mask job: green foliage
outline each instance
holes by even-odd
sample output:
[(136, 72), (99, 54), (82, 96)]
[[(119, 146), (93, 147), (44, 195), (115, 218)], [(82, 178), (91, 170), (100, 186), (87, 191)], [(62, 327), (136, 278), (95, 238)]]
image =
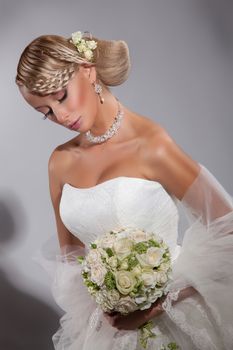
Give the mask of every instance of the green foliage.
[(147, 246), (144, 242), (138, 242), (140, 243), (136, 243), (134, 246), (135, 251), (140, 254), (146, 253), (148, 247)]
[(94, 243), (90, 243), (92, 244), (90, 245), (92, 249), (96, 249), (97, 247), (98, 246)]
[(105, 250), (109, 257), (112, 257), (114, 254), (111, 248), (106, 248)]
[(138, 261), (136, 257), (132, 254), (130, 255), (129, 255), (127, 259), (128, 265), (129, 266), (128, 269), (130, 271), (136, 266), (137, 266), (139, 262)]
[(160, 247), (160, 244), (156, 241), (152, 239), (151, 239), (148, 241), (149, 247)]
[(153, 326), (153, 322), (151, 320), (149, 321), (148, 321), (141, 326), (139, 328), (140, 332), (140, 336), (139, 340), (142, 347), (146, 349), (147, 347), (148, 339), (151, 338), (156, 338), (157, 335), (152, 331)]
[(110, 271), (108, 271), (105, 275), (104, 282), (107, 288), (107, 289), (111, 290), (116, 288), (116, 282), (114, 274)]
[(89, 288), (93, 288), (95, 290), (99, 290), (100, 288), (98, 285), (90, 280), (86, 279), (84, 282), (87, 287)]
[(86, 279), (88, 278), (88, 272), (83, 271), (82, 274), (83, 278)]
[(180, 350), (180, 347), (174, 342), (172, 342), (167, 345), (166, 347), (164, 344), (160, 350)]
[(78, 263), (82, 264), (84, 260), (84, 257), (82, 256), (78, 256), (77, 259)]

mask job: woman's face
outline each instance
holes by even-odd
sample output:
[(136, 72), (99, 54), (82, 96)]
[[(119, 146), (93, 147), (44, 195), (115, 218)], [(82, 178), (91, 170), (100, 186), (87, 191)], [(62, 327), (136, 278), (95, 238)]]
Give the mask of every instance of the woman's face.
[[(88, 67), (80, 66), (79, 69), (70, 80), (66, 87), (59, 91), (42, 97), (40, 96), (31, 94), (25, 86), (20, 86), (19, 89), (24, 98), (31, 106), (44, 115), (43, 119), (48, 119), (67, 128), (80, 132), (85, 132), (91, 128), (91, 126), (94, 122), (97, 111), (97, 100), (95, 91), (91, 84), (92, 82), (96, 80), (96, 72), (95, 67)], [(79, 119), (80, 122), (76, 123), (71, 129), (71, 126)]]

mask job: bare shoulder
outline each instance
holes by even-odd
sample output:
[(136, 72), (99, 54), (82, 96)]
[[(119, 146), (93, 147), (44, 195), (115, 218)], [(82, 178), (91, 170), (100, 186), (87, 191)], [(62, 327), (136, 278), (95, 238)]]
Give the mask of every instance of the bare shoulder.
[(48, 163), (48, 168), (49, 178), (50, 184), (54, 184), (58, 187), (62, 188), (65, 176), (65, 174), (70, 171), (69, 170), (73, 163), (74, 159), (74, 152), (76, 159), (79, 155), (79, 149), (78, 147), (74, 148), (73, 143), (73, 139), (72, 139), (63, 144), (59, 145), (54, 149), (49, 158)]
[[(150, 164), (151, 176), (156, 181), (160, 182), (167, 191), (168, 193), (173, 194), (180, 200), (182, 199), (186, 191), (198, 175), (200, 170), (200, 164), (181, 148), (164, 127), (161, 125), (152, 121), (148, 130), (145, 140), (146, 145), (145, 150), (145, 155), (149, 164)], [(146, 119), (145, 123), (149, 123)]]
[(67, 228), (62, 221), (60, 216), (59, 207), (62, 191), (64, 177), (66, 172), (72, 164), (72, 159), (73, 159), (71, 150), (69, 148), (68, 144), (64, 144), (56, 147), (50, 156), (48, 164), (49, 180), (49, 187), (51, 199), (54, 210), (56, 222), (58, 236), (61, 249), (64, 245), (73, 245), (84, 246), (84, 243), (81, 242), (78, 237), (74, 236)]

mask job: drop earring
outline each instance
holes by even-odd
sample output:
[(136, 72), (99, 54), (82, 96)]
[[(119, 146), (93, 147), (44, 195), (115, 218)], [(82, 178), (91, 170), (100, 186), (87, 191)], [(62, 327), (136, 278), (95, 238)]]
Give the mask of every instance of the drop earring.
[(104, 103), (104, 99), (101, 95), (102, 90), (102, 86), (99, 84), (95, 82), (92, 83), (92, 84), (96, 93), (98, 94), (100, 101), (101, 105), (102, 104)]

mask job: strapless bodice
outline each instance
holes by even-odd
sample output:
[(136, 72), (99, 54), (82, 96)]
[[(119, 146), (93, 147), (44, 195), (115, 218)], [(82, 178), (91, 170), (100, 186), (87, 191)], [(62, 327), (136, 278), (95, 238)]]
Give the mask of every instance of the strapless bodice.
[(162, 185), (158, 182), (141, 178), (121, 176), (106, 181), (89, 188), (78, 188), (66, 183), (63, 186), (59, 209), (61, 218), (64, 224), (71, 233), (77, 237), (87, 246), (100, 235), (112, 229), (128, 226), (132, 226), (155, 232), (162, 236), (170, 248), (172, 259), (176, 258), (180, 248), (177, 244), (178, 230), (178, 222), (179, 216), (176, 202), (177, 198), (168, 194)]

